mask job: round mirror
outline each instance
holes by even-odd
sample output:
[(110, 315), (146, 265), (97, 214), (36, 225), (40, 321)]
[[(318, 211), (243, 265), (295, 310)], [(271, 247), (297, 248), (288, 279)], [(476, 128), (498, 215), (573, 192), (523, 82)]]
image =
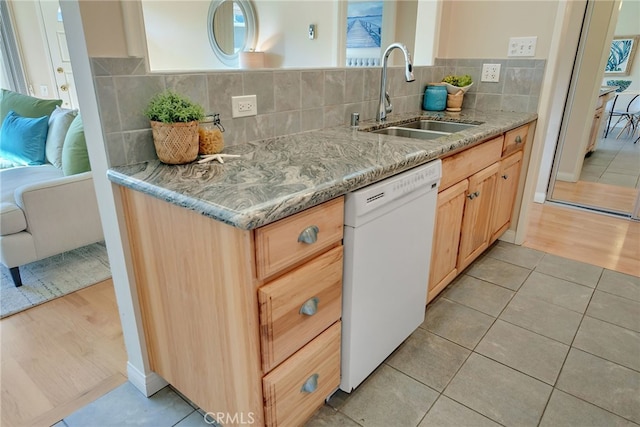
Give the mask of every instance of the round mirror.
[(238, 60), (239, 52), (254, 49), (256, 40), (256, 23), (254, 10), (250, 0), (213, 0), (210, 6), (207, 21), (209, 38), (212, 49), (221, 62), (229, 66), (238, 66)]

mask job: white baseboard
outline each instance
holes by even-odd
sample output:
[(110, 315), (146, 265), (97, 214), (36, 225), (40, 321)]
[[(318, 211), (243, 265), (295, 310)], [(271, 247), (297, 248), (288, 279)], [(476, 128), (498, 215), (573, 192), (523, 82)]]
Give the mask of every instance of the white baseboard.
[(161, 377), (154, 372), (146, 375), (135, 367), (131, 363), (127, 362), (127, 370), (128, 380), (143, 394), (148, 397), (154, 394), (163, 388), (169, 384)]
[(577, 182), (578, 178), (572, 173), (564, 172), (558, 172), (556, 176), (556, 180), (568, 182)]
[(499, 238), (500, 241), (503, 241), (509, 243), (514, 243), (515, 241), (516, 234), (514, 230), (506, 230)]
[(534, 201), (535, 203), (539, 203), (541, 204), (545, 202), (546, 198), (546, 193), (544, 192), (536, 192), (534, 195)]

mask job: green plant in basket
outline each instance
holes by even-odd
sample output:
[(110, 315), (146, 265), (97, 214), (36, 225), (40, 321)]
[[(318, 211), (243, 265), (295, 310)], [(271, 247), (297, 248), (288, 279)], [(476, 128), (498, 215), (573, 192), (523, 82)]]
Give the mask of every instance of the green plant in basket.
[(151, 121), (166, 123), (184, 123), (202, 120), (204, 116), (204, 109), (199, 105), (193, 102), (187, 98), (171, 90), (167, 90), (154, 96), (150, 101), (144, 113)]
[(466, 74), (464, 75), (458, 75), (460, 76), (453, 75), (449, 75), (443, 78), (442, 82), (450, 84), (454, 86), (461, 87), (469, 86), (473, 83), (471, 75)]
[(150, 101), (144, 113), (150, 120), (154, 144), (159, 160), (168, 164), (182, 164), (191, 162), (197, 158), (199, 149), (198, 122), (204, 118), (204, 109), (187, 98), (172, 91), (167, 90), (154, 96)]
[(442, 81), (445, 85), (447, 89), (448, 94), (452, 95), (457, 93), (462, 90), (463, 93), (466, 93), (473, 83), (471, 75), (466, 74), (464, 75), (449, 75), (443, 78)]

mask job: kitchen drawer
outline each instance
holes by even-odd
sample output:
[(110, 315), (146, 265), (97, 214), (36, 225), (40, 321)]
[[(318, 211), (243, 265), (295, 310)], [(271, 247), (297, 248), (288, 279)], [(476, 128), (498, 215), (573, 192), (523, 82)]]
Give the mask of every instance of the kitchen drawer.
[(340, 361), (341, 321), (336, 323), (263, 378), (263, 393), (265, 405), (265, 425), (270, 426), (293, 426), (302, 425), (318, 408), (324, 404), (325, 398), (339, 386), (340, 380)]
[(503, 151), (503, 155), (507, 155), (523, 148), (526, 141), (528, 133), (529, 125), (525, 125), (507, 132), (506, 131), (504, 142)]
[(503, 135), (480, 144), (454, 155), (447, 157), (442, 160), (442, 177), (439, 192), (465, 179), (488, 166), (500, 160), (503, 144)]
[(344, 198), (340, 197), (255, 230), (256, 270), (258, 279), (264, 279), (315, 254), (320, 252), (341, 241), (343, 232), (343, 220)]
[(260, 332), (262, 348), (262, 364), (264, 372), (268, 372), (327, 328), (341, 318), (341, 303), (343, 247), (339, 246), (317, 257), (294, 270), (261, 287), (258, 291), (260, 311)]

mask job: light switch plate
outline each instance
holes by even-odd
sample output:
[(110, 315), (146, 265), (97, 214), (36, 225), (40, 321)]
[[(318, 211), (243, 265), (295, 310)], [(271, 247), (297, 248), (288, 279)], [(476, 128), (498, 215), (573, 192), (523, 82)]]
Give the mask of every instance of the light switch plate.
[(246, 95), (244, 96), (234, 96), (231, 98), (232, 102), (232, 118), (244, 117), (257, 115), (257, 100), (256, 95)]
[(514, 37), (510, 38), (509, 42), (508, 55), (510, 57), (518, 56), (523, 57), (534, 57), (536, 48), (537, 40), (537, 36), (533, 36), (529, 37)]
[(484, 82), (499, 82), (500, 71), (501, 69), (501, 64), (483, 64), (482, 70), (481, 81)]

